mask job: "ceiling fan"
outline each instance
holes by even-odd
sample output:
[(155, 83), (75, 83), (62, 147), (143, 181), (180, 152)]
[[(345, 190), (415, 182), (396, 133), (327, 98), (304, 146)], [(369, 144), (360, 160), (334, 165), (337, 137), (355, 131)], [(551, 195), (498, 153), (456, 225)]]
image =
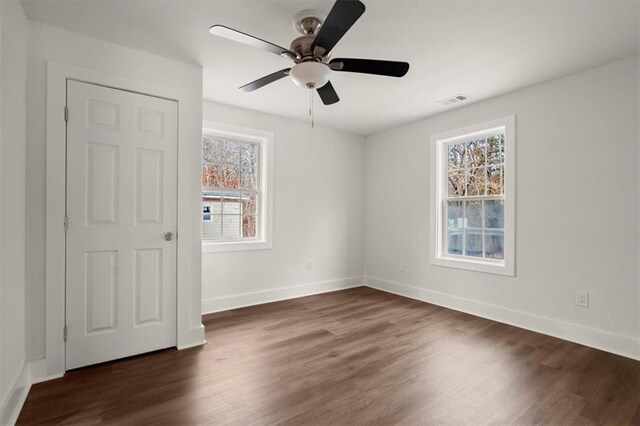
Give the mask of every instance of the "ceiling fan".
[(243, 91), (253, 91), (287, 76), (291, 77), (295, 84), (306, 89), (316, 89), (325, 106), (338, 102), (339, 98), (330, 81), (332, 71), (361, 73), (397, 77), (402, 77), (408, 72), (409, 64), (405, 62), (348, 58), (331, 58), (332, 49), (365, 11), (365, 6), (360, 0), (337, 0), (327, 16), (317, 11), (307, 10), (297, 13), (293, 20), (294, 28), (303, 34), (292, 42), (289, 49), (277, 45), (234, 29), (221, 25), (213, 25), (210, 29), (210, 33), (219, 36), (273, 53), (292, 60), (295, 64), (291, 67), (280, 70), (240, 87)]

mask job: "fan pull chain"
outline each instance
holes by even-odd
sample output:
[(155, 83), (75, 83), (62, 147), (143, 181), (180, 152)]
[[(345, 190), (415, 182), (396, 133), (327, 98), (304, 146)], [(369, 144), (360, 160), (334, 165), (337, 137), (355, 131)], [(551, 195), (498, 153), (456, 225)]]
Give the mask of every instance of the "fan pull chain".
[(310, 115), (311, 121), (311, 128), (314, 128), (314, 107), (313, 94), (313, 90), (309, 90), (310, 96), (309, 117)]

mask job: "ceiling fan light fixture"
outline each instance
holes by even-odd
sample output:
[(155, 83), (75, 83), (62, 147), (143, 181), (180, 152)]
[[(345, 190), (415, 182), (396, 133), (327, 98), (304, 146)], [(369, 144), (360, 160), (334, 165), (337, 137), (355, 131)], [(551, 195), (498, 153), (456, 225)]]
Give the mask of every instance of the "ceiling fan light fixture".
[[(209, 31), (215, 35), (288, 58), (295, 63), (291, 68), (286, 68), (262, 77), (240, 87), (242, 91), (251, 92), (289, 76), (298, 87), (317, 91), (324, 105), (332, 105), (341, 100), (330, 82), (333, 71), (396, 77), (404, 77), (410, 68), (407, 62), (353, 58), (331, 58), (333, 49), (365, 11), (366, 7), (360, 0), (336, 0), (328, 15), (312, 10), (303, 10), (293, 17), (293, 27), (303, 35), (292, 41), (288, 49), (246, 33), (218, 24), (212, 26)], [(313, 92), (310, 91), (310, 102), (313, 103)]]
[(295, 84), (300, 87), (310, 89), (317, 89), (327, 84), (331, 75), (331, 69), (326, 64), (318, 62), (303, 62), (293, 66), (290, 71), (290, 75)]

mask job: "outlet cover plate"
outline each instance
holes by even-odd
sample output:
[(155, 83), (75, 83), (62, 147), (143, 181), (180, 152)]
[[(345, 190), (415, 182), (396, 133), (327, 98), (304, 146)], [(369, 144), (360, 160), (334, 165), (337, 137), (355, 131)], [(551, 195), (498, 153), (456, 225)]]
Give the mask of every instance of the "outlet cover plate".
[(584, 307), (588, 307), (589, 305), (589, 292), (579, 291), (577, 292), (576, 293), (576, 306)]

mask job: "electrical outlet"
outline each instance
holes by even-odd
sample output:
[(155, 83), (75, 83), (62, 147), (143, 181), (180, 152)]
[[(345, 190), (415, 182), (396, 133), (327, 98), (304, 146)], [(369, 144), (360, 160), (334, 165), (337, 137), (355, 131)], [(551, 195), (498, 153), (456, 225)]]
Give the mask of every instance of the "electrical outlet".
[(307, 263), (307, 270), (311, 271), (313, 268), (313, 262), (312, 260), (308, 260)]
[(576, 293), (576, 306), (587, 307), (589, 306), (589, 292), (579, 291), (577, 292)]
[(405, 265), (404, 263), (400, 263), (399, 267), (399, 271), (403, 273), (405, 272)]

